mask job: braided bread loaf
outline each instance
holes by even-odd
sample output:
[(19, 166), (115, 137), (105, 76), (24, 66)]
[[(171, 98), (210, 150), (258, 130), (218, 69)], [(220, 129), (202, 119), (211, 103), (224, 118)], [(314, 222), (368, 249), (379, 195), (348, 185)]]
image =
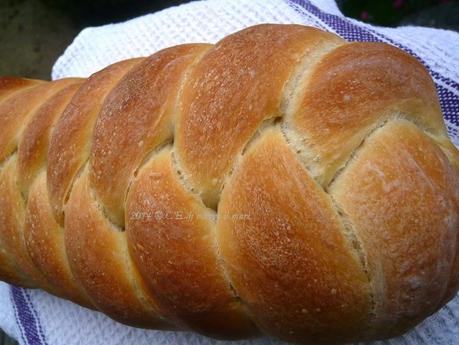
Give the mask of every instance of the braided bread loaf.
[(458, 152), (447, 136), (434, 85), (425, 68), (413, 58), (392, 46), (375, 43), (348, 43), (333, 34), (297, 25), (258, 25), (226, 37), (215, 45), (191, 44), (168, 48), (148, 57), (123, 61), (112, 65), (84, 80), (75, 78), (46, 82), (14, 78), (0, 78), (0, 278), (15, 285), (42, 289), (104, 313), (121, 322), (135, 326), (160, 329), (189, 329), (218, 338), (246, 338), (262, 332), (294, 343), (333, 343), (390, 337), (403, 333), (440, 308), (457, 293), (459, 282), (459, 209)]

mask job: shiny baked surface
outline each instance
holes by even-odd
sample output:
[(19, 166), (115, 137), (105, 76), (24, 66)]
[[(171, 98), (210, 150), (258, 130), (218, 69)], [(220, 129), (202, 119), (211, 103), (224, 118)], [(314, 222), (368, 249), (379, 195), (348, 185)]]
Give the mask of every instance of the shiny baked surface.
[(102, 312), (117, 320), (133, 326), (162, 329), (189, 329), (218, 338), (231, 339), (246, 338), (262, 332), (289, 341), (304, 343), (342, 343), (349, 341), (386, 338), (403, 333), (443, 306), (459, 289), (459, 207), (458, 152), (448, 138), (433, 81), (419, 61), (396, 48), (380, 43), (349, 43), (332, 34), (304, 26), (267, 24), (251, 27), (227, 37), (215, 45), (189, 44), (165, 49), (149, 57), (118, 62), (84, 80), (76, 78), (47, 82), (10, 78), (0, 78), (0, 278), (13, 284), (42, 289)]

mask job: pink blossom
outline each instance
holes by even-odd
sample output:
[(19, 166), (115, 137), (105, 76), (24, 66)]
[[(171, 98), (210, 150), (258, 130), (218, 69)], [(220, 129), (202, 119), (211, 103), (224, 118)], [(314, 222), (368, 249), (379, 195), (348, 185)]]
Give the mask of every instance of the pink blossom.
[(393, 4), (394, 8), (400, 8), (404, 5), (405, 1), (403, 0), (394, 0)]

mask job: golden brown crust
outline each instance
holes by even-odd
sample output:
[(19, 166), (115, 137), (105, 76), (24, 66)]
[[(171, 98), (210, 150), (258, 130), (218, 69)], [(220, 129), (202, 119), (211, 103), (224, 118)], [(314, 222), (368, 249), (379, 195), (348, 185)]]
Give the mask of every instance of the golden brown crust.
[(265, 333), (296, 342), (325, 342), (328, 337), (350, 341), (355, 333), (364, 331), (370, 317), (371, 303), (369, 284), (359, 259), (344, 235), (343, 227), (329, 197), (302, 166), (288, 146), (279, 129), (267, 129), (247, 151), (224, 190), (218, 212), (218, 241), (225, 263), (229, 269), (231, 279), (236, 291), (247, 305), (255, 321)]
[(34, 183), (31, 187), (27, 205), (27, 211), (24, 228), (24, 236), (28, 253), (33, 263), (53, 288), (58, 295), (64, 297), (84, 306), (90, 307), (92, 304), (71, 272), (65, 250), (64, 239), (64, 231), (54, 218), (47, 195), (46, 173), (42, 172), (36, 179)]
[(4, 161), (6, 158), (16, 150), (21, 133), (30, 117), (39, 106), (47, 99), (67, 85), (74, 82), (72, 79), (64, 79), (47, 83), (41, 83), (36, 86), (22, 90), (5, 99), (0, 105), (0, 119), (2, 122), (0, 129), (0, 162)]
[[(14, 207), (18, 203), (23, 201), (21, 197), (17, 202), (10, 193), (10, 181), (12, 178), (10, 170), (13, 163), (9, 162), (4, 162), (0, 172), (0, 249), (0, 279), (14, 284), (29, 287), (33, 287), (37, 284), (34, 280), (27, 276), (26, 271), (28, 267), (26, 262), (26, 267), (22, 267), (22, 262), (17, 260), (17, 250), (23, 248), (19, 241), (18, 234), (19, 232), (17, 224), (20, 220), (23, 214), (16, 214), (14, 219), (11, 215), (15, 213)], [(15, 172), (13, 169), (13, 176)]]
[(63, 111), (75, 93), (81, 85), (82, 81), (75, 79), (73, 83), (65, 87), (48, 100), (39, 107), (30, 120), (22, 133), (21, 140), (18, 145), (18, 178), (22, 193), (26, 199), (28, 190), (31, 183), (35, 178), (39, 170), (43, 167), (46, 162), (47, 153), (49, 144), (49, 139), (52, 127)]
[(126, 228), (131, 246), (130, 249), (134, 260), (152, 293), (168, 315), (179, 320), (189, 327), (202, 333), (221, 338), (243, 338), (254, 333), (255, 329), (249, 318), (244, 312), (225, 279), (215, 251), (214, 220), (215, 215), (204, 206), (202, 201), (182, 186), (179, 176), (173, 166), (172, 153), (169, 146), (153, 157), (140, 171), (130, 191), (127, 201), (127, 221)]
[(440, 303), (439, 302), (439, 307), (443, 306), (451, 300), (457, 295), (459, 288), (459, 236), (456, 232), (456, 247), (455, 258), (453, 262), (446, 291)]
[(106, 96), (125, 74), (143, 59), (130, 59), (112, 65), (94, 74), (84, 83), (66, 108), (56, 125), (51, 138), (47, 168), (47, 180), (50, 200), (54, 214), (59, 223), (63, 225), (63, 207), (74, 180), (80, 170), (88, 159), (93, 129), (96, 120)]
[(0, 102), (1, 102), (8, 97), (18, 91), (43, 83), (43, 81), (39, 80), (35, 80), (15, 77), (9, 76), (0, 77)]
[(236, 157), (264, 120), (281, 116), (281, 106), (286, 85), (305, 54), (311, 51), (323, 49), (328, 45), (333, 47), (342, 42), (337, 36), (312, 28), (296, 25), (281, 26), (271, 25), (259, 25), (226, 37), (207, 53), (192, 72), (184, 88), (181, 100), (181, 112), (176, 125), (176, 138), (177, 158), (192, 184), (202, 196), (205, 203), (215, 209), (225, 176), (229, 173)]
[(168, 140), (172, 137), (175, 106), (181, 83), (184, 74), (192, 62), (209, 48), (209, 45), (182, 45), (160, 51), (146, 59), (132, 70), (114, 87), (98, 117), (94, 130), (90, 161), (90, 181), (111, 220), (120, 226), (124, 226), (124, 202), (129, 183), (142, 160), (157, 146)]
[(97, 308), (116, 320), (124, 323), (143, 327), (164, 328), (164, 323), (156, 312), (156, 307), (146, 303), (136, 283), (132, 265), (130, 261), (124, 232), (120, 232), (110, 224), (89, 189), (89, 177), (86, 170), (77, 178), (65, 209), (65, 245), (72, 271), (76, 278), (83, 287), (93, 303)]
[[(4, 260), (13, 263), (13, 267), (1, 267), (1, 273), (2, 279), (6, 279), (2, 276), (12, 276), (14, 280), (19, 280), (21, 285), (43, 288), (53, 291), (50, 285), (46, 282), (41, 274), (37, 269), (28, 256), (24, 240), (23, 233), (25, 213), (25, 202), (17, 186), (17, 157), (15, 154), (4, 164), (0, 173), (0, 235), (2, 247), (2, 254), (8, 257)], [(13, 268), (13, 271), (5, 271)], [(20, 281), (24, 278), (24, 282)]]
[(400, 50), (386, 44), (376, 43), (351, 43), (335, 49), (322, 59), (316, 69), (303, 83), (303, 88), (298, 90), (295, 109), (287, 116), (287, 122), (304, 142), (307, 147), (311, 170), (316, 178), (324, 185), (328, 184), (336, 171), (340, 168), (366, 135), (383, 122), (395, 116), (401, 116), (417, 123), (434, 135), (445, 135), (446, 131), (434, 84), (425, 68), (414, 58)]
[(459, 152), (448, 138), (432, 80), (420, 62), (392, 46), (376, 43), (348, 43), (334, 35), (303, 26), (264, 24), (232, 34), (215, 45), (193, 44), (171, 47), (148, 57), (118, 62), (84, 80), (74, 79), (46, 82), (0, 77), (0, 279), (23, 286), (38, 287), (104, 313), (125, 324), (150, 328), (192, 330), (218, 338), (233, 339), (250, 337), (260, 331), (290, 341), (313, 344), (380, 339), (400, 334), (443, 306), (459, 289)]
[(397, 335), (419, 322), (419, 315), (428, 315), (436, 311), (446, 292), (456, 254), (455, 242), (459, 225), (458, 203), (459, 199), (459, 179), (446, 157), (436, 144), (411, 123), (404, 120), (393, 120), (369, 137), (353, 159), (332, 185), (330, 191), (360, 240), (368, 261), (376, 300), (375, 318), (376, 330), (385, 334)]
[(23, 234), (26, 200), (21, 193), (19, 186), (19, 176), (17, 147), (29, 120), (35, 116), (46, 103), (62, 90), (76, 81), (72, 79), (61, 79), (63, 80), (46, 83), (39, 83), (35, 86), (21, 89), (0, 103), (0, 118), (2, 122), (0, 130), (0, 241), (2, 248), (0, 255), (9, 257), (0, 259), (5, 264), (0, 269), (0, 276), (10, 277), (13, 282), (20, 281), (22, 286), (36, 285), (53, 291), (33, 264), (28, 256)]

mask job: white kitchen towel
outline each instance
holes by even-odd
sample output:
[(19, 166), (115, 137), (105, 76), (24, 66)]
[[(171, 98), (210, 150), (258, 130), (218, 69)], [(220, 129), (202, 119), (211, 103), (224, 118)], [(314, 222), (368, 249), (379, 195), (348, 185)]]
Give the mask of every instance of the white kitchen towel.
[[(185, 42), (215, 42), (227, 34), (257, 23), (298, 23), (318, 27), (338, 34), (351, 41), (381, 41), (396, 45), (415, 56), (426, 65), (435, 81), (450, 135), (458, 147), (459, 141), (459, 34), (450, 31), (416, 27), (384, 28), (371, 26), (343, 16), (333, 0), (288, 1), (284, 0), (210, 0), (191, 3), (134, 19), (124, 23), (84, 29), (57, 61), (53, 69), (53, 79), (70, 76), (87, 76), (111, 63), (131, 57), (148, 55), (162, 48)], [(0, 327), (23, 344), (38, 345), (90, 345), (107, 344), (113, 345), (130, 344), (143, 345), (202, 344), (229, 344), (186, 332), (145, 331), (122, 325), (97, 312), (91, 311), (40, 291), (17, 288), (0, 282)], [(454, 300), (405, 336), (374, 344), (394, 344), (459, 345), (459, 295)], [(254, 340), (231, 343), (239, 345), (282, 344), (268, 337)]]

